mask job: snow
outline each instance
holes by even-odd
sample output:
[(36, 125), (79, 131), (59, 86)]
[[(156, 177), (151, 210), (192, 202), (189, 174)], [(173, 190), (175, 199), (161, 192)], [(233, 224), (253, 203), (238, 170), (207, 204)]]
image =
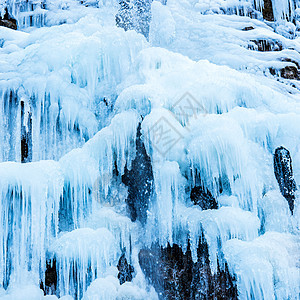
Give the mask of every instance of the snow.
[[(299, 81), (277, 77), (282, 68), (300, 64), (299, 24), (288, 23), (298, 12), (292, 0), (273, 0), (275, 23), (262, 22), (263, 1), (211, 0), (168, 0), (166, 5), (153, 1), (149, 41), (133, 30), (125, 31), (115, 26), (115, 15), (118, 8), (117, 1), (110, 0), (96, 1), (50, 0), (44, 7), (35, 2), (9, 1), (9, 11), (17, 19), (20, 30), (16, 31), (0, 26), (0, 225), (0, 298), (6, 300), (74, 299), (76, 293), (81, 299), (158, 299), (158, 295), (145, 279), (138, 262), (138, 250), (158, 241), (161, 246), (178, 242), (185, 251), (189, 236), (193, 260), (197, 259), (197, 247), (202, 231), (208, 244), (212, 271), (216, 273), (218, 261), (228, 262), (230, 272), (236, 276), (240, 299), (299, 299), (300, 194), (297, 190), (294, 215), (290, 213), (287, 201), (280, 193), (273, 171), (273, 153), (278, 146), (285, 146), (291, 154), (296, 184), (300, 182), (300, 120)], [(126, 205), (127, 189), (121, 180), (125, 167), (130, 170), (134, 158), (137, 128), (140, 122), (143, 142), (152, 163), (155, 193), (149, 204), (147, 224), (131, 223)], [(21, 100), (25, 105), (25, 120), (32, 118), (32, 144), (33, 162), (21, 164), (21, 127), (28, 124), (21, 123)], [(58, 294), (45, 296), (39, 287), (40, 280), (44, 281), (46, 262), (50, 258), (56, 258), (58, 274)], [(204, 211), (190, 201), (190, 189), (200, 184), (211, 192), (218, 204), (218, 209)], [(135, 270), (134, 281), (119, 285), (116, 266), (123, 251)], [(283, 51), (259, 51), (256, 40), (266, 40)]]

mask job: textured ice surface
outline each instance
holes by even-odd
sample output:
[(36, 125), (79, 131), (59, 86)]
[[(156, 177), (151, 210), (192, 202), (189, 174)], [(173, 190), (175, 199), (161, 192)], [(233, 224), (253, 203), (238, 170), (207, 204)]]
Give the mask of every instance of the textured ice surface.
[[(238, 282), (241, 299), (249, 299), (252, 297), (255, 299), (298, 299), (299, 295), (299, 269), (296, 262), (299, 261), (299, 250), (297, 245), (299, 236), (296, 238), (287, 234), (282, 234), (275, 232), (269, 232), (250, 242), (245, 242), (237, 240), (232, 240), (228, 241), (225, 247), (225, 256), (227, 259), (230, 267), (235, 269), (238, 276)], [(286, 289), (287, 285), (290, 288)]]
[[(197, 257), (198, 240), (202, 230), (209, 246), (210, 263), (214, 273), (217, 268), (217, 261), (227, 261), (232, 274), (236, 275), (240, 299), (299, 299), (299, 247), (300, 217), (299, 190), (296, 194), (294, 216), (290, 214), (287, 202), (280, 193), (273, 169), (273, 153), (278, 146), (285, 146), (291, 153), (296, 184), (300, 183), (300, 109), (298, 80), (279, 78), (281, 68), (297, 66), (300, 61), (300, 45), (296, 30), (300, 24), (293, 25), (284, 20), (297, 14), (292, 1), (273, 1), (275, 23), (270, 26), (261, 20), (262, 1), (255, 1), (257, 19), (246, 17), (254, 8), (254, 1), (217, 0), (211, 1), (169, 0), (166, 5), (153, 1), (149, 43), (142, 35), (115, 27), (116, 1), (50, 1), (43, 4), (28, 1), (7, 1), (10, 13), (17, 19), (21, 32), (0, 27), (0, 225), (0, 298), (7, 300), (58, 299), (53, 295), (44, 296), (38, 285), (44, 280), (47, 259), (55, 257), (58, 271), (58, 296), (65, 300), (76, 294), (86, 299), (158, 299), (155, 291), (146, 281), (138, 263), (138, 250), (157, 241), (162, 245), (177, 243), (186, 249), (189, 236), (193, 258)], [(130, 168), (135, 155), (135, 140), (139, 122), (141, 123), (142, 139), (152, 163), (155, 193), (149, 204), (146, 226), (131, 222), (126, 205), (127, 189), (121, 180), (125, 167)], [(25, 121), (32, 117), (32, 163), (20, 164), (21, 132), (21, 101), (25, 104)], [(219, 209), (204, 211), (190, 201), (190, 190), (200, 184), (209, 190), (218, 203)], [(133, 282), (119, 285), (116, 266), (123, 252), (135, 269)], [(259, 40), (267, 41), (276, 51), (259, 51)]]

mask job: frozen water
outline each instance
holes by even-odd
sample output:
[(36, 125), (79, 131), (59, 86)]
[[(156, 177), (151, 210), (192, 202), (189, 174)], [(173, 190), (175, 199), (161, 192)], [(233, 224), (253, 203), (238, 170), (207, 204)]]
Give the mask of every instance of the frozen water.
[[(32, 1), (1, 1), (2, 17), (5, 5), (18, 23), (18, 31), (0, 27), (0, 284), (0, 298), (6, 300), (65, 299), (158, 299), (158, 295), (144, 277), (138, 261), (139, 250), (156, 242), (163, 246), (177, 242), (186, 251), (189, 239), (193, 260), (197, 260), (197, 247), (202, 231), (208, 244), (211, 269), (215, 274), (219, 262), (227, 262), (231, 273), (236, 276), (240, 299), (299, 299), (299, 250), (300, 218), (299, 187), (296, 195), (294, 214), (290, 213), (287, 202), (280, 192), (273, 170), (273, 153), (277, 147), (284, 146), (290, 151), (296, 184), (300, 183), (300, 87), (298, 78), (283, 77), (283, 70), (298, 69), (300, 62), (298, 0), (272, 0), (275, 22), (263, 22), (263, 1), (215, 0), (211, 1), (183, 0), (153, 1), (149, 40), (132, 30), (125, 31), (114, 25), (119, 3), (112, 0), (89, 1), (51, 0), (40, 3)], [(149, 204), (146, 224), (131, 221), (126, 203), (128, 192), (121, 179), (125, 169), (129, 170), (136, 155), (136, 134), (140, 123), (143, 143), (151, 160), (154, 180), (154, 192)], [(218, 204), (218, 209), (203, 210), (191, 202), (191, 188), (200, 185), (211, 193)], [(48, 259), (55, 261), (58, 278), (56, 295), (44, 295), (38, 284), (44, 281)], [(133, 281), (120, 285), (117, 275), (118, 260), (123, 252), (135, 270)], [(27, 148), (32, 152), (32, 162), (21, 164)], [(24, 131), (27, 138), (24, 147)]]
[[(228, 241), (225, 247), (225, 254), (230, 266), (235, 269), (238, 276), (238, 283), (241, 298), (249, 299), (252, 297), (255, 299), (298, 299), (299, 295), (299, 287), (300, 273), (296, 263), (299, 261), (298, 241), (294, 237), (287, 234), (282, 234), (275, 232), (269, 232), (250, 242), (245, 242), (237, 240), (232, 240)], [(288, 285), (289, 289), (284, 288)]]

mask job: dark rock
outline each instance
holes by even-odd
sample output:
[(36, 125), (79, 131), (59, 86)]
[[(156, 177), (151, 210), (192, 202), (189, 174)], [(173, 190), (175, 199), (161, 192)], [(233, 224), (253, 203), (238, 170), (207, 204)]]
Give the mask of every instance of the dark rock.
[(22, 100), (21, 102), (21, 162), (23, 163), (30, 162), (32, 159), (32, 116), (31, 112), (25, 112), (24, 102)]
[(124, 253), (123, 253), (119, 260), (117, 267), (119, 271), (118, 276), (119, 281), (121, 285), (126, 282), (126, 281), (131, 282), (133, 277), (132, 274), (134, 271), (134, 267), (129, 264), (128, 263)]
[(155, 244), (149, 249), (141, 249), (138, 256), (140, 266), (147, 279), (154, 287), (157, 293), (161, 296), (163, 295), (164, 291), (165, 266), (162, 258), (162, 254), (159, 245)]
[(57, 284), (57, 279), (56, 260), (54, 259), (52, 260), (48, 260), (46, 263), (45, 280), (44, 284), (43, 282), (40, 283), (40, 287), (44, 292), (45, 295), (54, 295), (56, 294)]
[(247, 31), (254, 30), (254, 27), (252, 26), (248, 26), (244, 28), (243, 27), (242, 31)]
[(274, 171), (281, 193), (286, 199), (288, 202), (291, 213), (293, 214), (295, 197), (296, 185), (293, 175), (292, 164), (292, 160), (289, 151), (285, 148), (281, 146), (275, 150), (274, 159)]
[(287, 66), (280, 70), (280, 75), (282, 78), (289, 79), (293, 79), (298, 80), (299, 78), (299, 71), (296, 66)]
[(3, 17), (0, 17), (0, 26), (2, 26), (12, 29), (17, 30), (17, 21), (9, 15), (7, 8), (5, 8), (5, 13)]
[(216, 201), (212, 195), (211, 195), (210, 191), (206, 190), (206, 191), (200, 186), (196, 186), (192, 188), (190, 196), (191, 200), (195, 205), (199, 205), (203, 210), (212, 209), (217, 209), (218, 207), (218, 205)]
[(215, 286), (214, 291), (214, 295), (213, 299), (220, 299), (229, 300), (238, 299), (238, 292), (236, 284), (236, 279), (230, 275), (230, 272), (229, 272), (227, 263), (225, 263), (223, 270), (218, 263), (218, 268), (217, 273), (214, 277)]
[(187, 250), (186, 254), (184, 254), (181, 248), (176, 244), (172, 246), (168, 245), (165, 249), (156, 244), (151, 247), (151, 249), (142, 249), (139, 253), (139, 263), (146, 277), (154, 287), (159, 295), (160, 299), (190, 299), (190, 287), (192, 280), (193, 272), (192, 274), (194, 264), (192, 260), (190, 250)]
[(298, 62), (288, 58), (282, 58), (281, 61), (286, 62), (292, 63), (294, 65), (285, 66), (284, 68), (277, 70), (273, 68), (270, 68), (270, 73), (273, 75), (279, 76), (285, 79), (299, 80), (300, 78), (300, 66)]
[(272, 0), (264, 0), (264, 6), (262, 12), (263, 14), (263, 18), (267, 21), (272, 21), (270, 22), (274, 21), (274, 17), (273, 10)]
[(165, 248), (154, 245), (149, 249), (142, 249), (139, 253), (139, 263), (147, 279), (153, 286), (156, 290), (160, 299), (175, 300), (183, 299), (188, 300), (205, 299), (209, 300), (218, 299), (237, 299), (238, 294), (235, 279), (229, 272), (226, 263), (222, 269), (218, 264), (218, 272), (213, 275), (211, 271), (208, 250), (208, 246), (202, 233), (197, 251), (197, 263), (193, 262), (189, 243), (185, 254), (178, 244), (169, 245)]
[(147, 153), (143, 142), (141, 138), (141, 125), (140, 123), (137, 130), (136, 147), (136, 158), (132, 161), (131, 170), (125, 169), (124, 175), (122, 177), (122, 181), (128, 188), (128, 196), (126, 200), (129, 210), (131, 219), (134, 223), (134, 221), (139, 220), (142, 224), (146, 224), (147, 216), (148, 205), (153, 192), (153, 173), (152, 169), (151, 160)]
[(197, 251), (197, 261), (193, 267), (193, 278), (191, 284), (190, 299), (210, 299), (213, 293), (213, 285), (214, 287), (212, 273), (210, 267), (208, 247), (204, 237), (203, 232), (201, 237), (200, 237), (198, 246)]
[(283, 47), (280, 41), (274, 40), (261, 39), (257, 40), (252, 40), (250, 41), (256, 45), (254, 46), (249, 45), (249, 49), (252, 50), (263, 52), (274, 51), (279, 51), (283, 50)]

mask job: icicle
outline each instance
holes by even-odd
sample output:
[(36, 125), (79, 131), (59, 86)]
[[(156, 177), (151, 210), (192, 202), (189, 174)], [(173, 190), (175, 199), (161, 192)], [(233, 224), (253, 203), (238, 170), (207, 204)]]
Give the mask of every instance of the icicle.
[(299, 260), (299, 243), (298, 239), (290, 235), (273, 232), (269, 232), (251, 242), (246, 242), (234, 239), (227, 242), (224, 248), (225, 257), (229, 263), (229, 267), (233, 273), (237, 275), (237, 279), (239, 294), (242, 299), (298, 299), (300, 290), (299, 291), (300, 274), (296, 264)]
[(0, 279), (6, 287), (10, 280), (23, 283), (23, 272), (29, 270), (34, 274), (43, 274), (43, 270), (45, 263), (45, 250), (48, 246), (52, 238), (56, 236), (58, 232), (58, 220), (59, 200), (62, 190), (63, 180), (60, 173), (58, 164), (50, 161), (22, 165), (14, 163), (6, 163), (0, 164), (0, 175), (2, 200), (0, 204), (1, 217), (1, 223), (5, 227), (1, 231), (1, 252), (0, 274), (5, 276)]
[[(260, 189), (263, 188), (257, 184), (258, 180), (256, 178), (260, 174), (256, 174), (253, 165), (255, 164), (248, 147), (246, 146), (248, 143), (244, 137), (240, 127), (229, 119), (216, 116), (208, 116), (198, 121), (193, 125), (192, 129), (197, 127), (201, 128), (201, 132), (194, 137), (187, 147), (189, 151), (189, 158), (194, 169), (193, 172), (194, 176), (199, 173), (201, 183), (212, 192), (215, 197), (221, 193), (237, 195), (242, 208), (249, 210), (257, 211), (256, 201), (261, 193)], [(218, 126), (217, 123), (218, 121), (221, 121)], [(253, 160), (253, 164), (249, 163)], [(213, 121), (214, 125), (211, 125)]]
[(166, 246), (168, 241), (172, 246), (174, 237), (177, 233), (173, 231), (175, 230), (178, 212), (178, 204), (183, 201), (181, 194), (183, 187), (183, 182), (177, 162), (173, 162), (166, 161), (162, 165), (158, 166), (154, 169), (154, 174), (156, 194), (156, 206), (157, 212), (156, 212), (158, 220), (157, 219), (158, 224), (153, 224), (155, 227), (158, 225), (157, 232), (159, 242), (161, 246)]
[(217, 259), (222, 260), (222, 248), (226, 241), (231, 239), (238, 238), (244, 240), (253, 240), (258, 236), (258, 232), (260, 225), (259, 219), (256, 216), (249, 212), (244, 211), (239, 208), (227, 207), (223, 207), (217, 210), (210, 210), (202, 211), (199, 207), (182, 208), (179, 210), (180, 218), (180, 222), (177, 227), (184, 232), (186, 232), (190, 238), (191, 248), (194, 262), (197, 258), (197, 250), (199, 238), (203, 231), (209, 247), (209, 254), (212, 272), (216, 272), (217, 268)]
[(88, 228), (81, 228), (65, 234), (55, 241), (55, 243), (50, 248), (57, 261), (58, 277), (58, 289), (61, 296), (70, 294), (74, 296), (82, 298), (82, 293), (86, 290), (88, 285), (96, 278), (104, 275), (106, 270), (112, 263), (116, 261), (118, 254), (118, 246), (111, 232), (103, 227), (96, 230)]
[(103, 227), (107, 228), (113, 235), (116, 241), (116, 243), (120, 249), (126, 249), (127, 253), (130, 254), (131, 242), (137, 240), (138, 236), (138, 231), (139, 229), (136, 223), (131, 222), (129, 218), (117, 213), (111, 208), (104, 207), (96, 211), (95, 210), (89, 219), (83, 226), (86, 225), (91, 228), (95, 229)]

